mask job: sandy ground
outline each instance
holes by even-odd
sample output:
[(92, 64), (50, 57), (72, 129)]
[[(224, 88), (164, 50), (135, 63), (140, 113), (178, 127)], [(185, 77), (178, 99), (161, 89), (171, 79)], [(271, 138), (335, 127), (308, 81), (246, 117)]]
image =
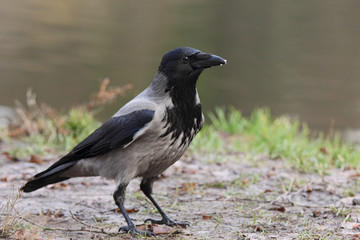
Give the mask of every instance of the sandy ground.
[[(148, 223), (144, 225), (144, 220), (148, 218), (160, 218), (155, 209), (139, 190), (140, 179), (133, 179), (127, 190), (127, 199), (125, 205), (129, 212), (131, 218), (139, 227), (153, 230), (157, 235), (156, 239), (353, 239), (360, 238), (360, 222), (359, 218), (360, 190), (359, 186), (360, 176), (355, 170), (332, 170), (325, 176), (300, 173), (286, 166), (282, 160), (271, 160), (264, 157), (249, 158), (240, 153), (234, 153), (223, 155), (212, 156), (206, 155), (200, 156), (188, 155), (166, 171), (154, 185), (154, 197), (174, 221), (187, 221), (192, 225), (187, 228), (166, 228)], [(130, 235), (117, 233), (119, 226), (125, 225), (124, 217), (117, 212), (112, 196), (115, 186), (113, 182), (93, 177), (72, 179), (61, 184), (47, 187), (31, 193), (23, 194), (16, 204), (16, 209), (18, 216), (24, 217), (20, 226), (14, 226), (12, 239), (76, 239), (134, 239)], [(39, 164), (26, 161), (14, 161), (2, 154), (0, 158), (1, 177), (0, 188), (1, 205), (32, 175), (44, 169), (57, 159), (52, 157)], [(0, 217), (4, 219), (4, 212)]]

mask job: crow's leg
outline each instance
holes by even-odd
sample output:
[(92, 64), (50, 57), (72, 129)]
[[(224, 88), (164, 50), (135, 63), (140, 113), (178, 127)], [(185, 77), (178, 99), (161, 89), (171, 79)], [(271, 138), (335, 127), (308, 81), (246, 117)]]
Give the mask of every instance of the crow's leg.
[(129, 216), (123, 204), (125, 199), (125, 193), (127, 185), (128, 184), (120, 184), (117, 189), (114, 193), (113, 196), (116, 204), (119, 208), (125, 219), (128, 225), (129, 226), (124, 226), (119, 228), (119, 231), (124, 231), (129, 233), (133, 236), (137, 235), (154, 236), (155, 236), (152, 232), (144, 231), (139, 231), (129, 217)]
[(160, 214), (161, 214), (162, 218), (161, 220), (148, 219), (144, 221), (151, 221), (151, 223), (160, 224), (164, 224), (168, 226), (173, 226), (178, 225), (182, 227), (185, 227), (190, 226), (188, 222), (175, 222), (169, 218), (165, 212), (163, 210), (158, 204), (152, 196), (152, 192), (153, 182), (155, 181), (156, 177), (153, 178), (143, 179), (140, 185), (140, 188), (146, 196), (147, 196), (157, 209)]

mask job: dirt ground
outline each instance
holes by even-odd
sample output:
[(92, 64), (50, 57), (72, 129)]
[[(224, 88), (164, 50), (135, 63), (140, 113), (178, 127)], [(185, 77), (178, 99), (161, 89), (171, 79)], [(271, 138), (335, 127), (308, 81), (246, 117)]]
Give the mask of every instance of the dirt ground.
[[(125, 205), (134, 223), (153, 230), (157, 235), (156, 239), (355, 239), (360, 238), (360, 223), (359, 216), (360, 192), (359, 188), (360, 174), (353, 170), (331, 169), (326, 176), (300, 173), (286, 166), (282, 160), (273, 160), (263, 157), (249, 158), (239, 153), (212, 156), (207, 154), (201, 156), (187, 155), (166, 171), (154, 185), (154, 196), (172, 219), (178, 221), (188, 221), (191, 226), (187, 228), (169, 228), (143, 223), (146, 218), (160, 218), (155, 209), (139, 190), (140, 179), (133, 179), (127, 190), (127, 199)], [(50, 186), (28, 194), (22, 194), (16, 205), (16, 214), (24, 218), (21, 226), (16, 226), (12, 238), (19, 239), (134, 239), (129, 234), (117, 234), (118, 227), (125, 225), (124, 217), (117, 212), (112, 196), (115, 186), (113, 182), (95, 177), (72, 179), (61, 184)], [(57, 159), (53, 157), (46, 159), (40, 164), (27, 161), (14, 161), (2, 154), (0, 158), (1, 177), (0, 188), (1, 205), (30, 177), (45, 168)]]

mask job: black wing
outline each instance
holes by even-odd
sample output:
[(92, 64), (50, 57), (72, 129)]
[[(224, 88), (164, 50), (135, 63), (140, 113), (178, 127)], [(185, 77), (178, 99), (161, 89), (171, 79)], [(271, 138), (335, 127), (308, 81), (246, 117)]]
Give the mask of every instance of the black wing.
[[(93, 157), (104, 154), (112, 150), (127, 144), (133, 140), (133, 136), (142, 128), (153, 119), (154, 113), (156, 111), (144, 109), (146, 110), (135, 111), (128, 114), (117, 117), (112, 117), (76, 146), (74, 147), (72, 151), (63, 157), (47, 169), (46, 172), (51, 170), (61, 165), (67, 165), (72, 162), (76, 163), (79, 160)], [(43, 173), (39, 173), (36, 177)]]

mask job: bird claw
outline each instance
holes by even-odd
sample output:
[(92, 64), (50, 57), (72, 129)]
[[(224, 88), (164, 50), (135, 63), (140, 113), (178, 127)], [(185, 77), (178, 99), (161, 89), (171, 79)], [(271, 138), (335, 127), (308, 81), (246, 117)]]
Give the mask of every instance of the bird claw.
[(164, 224), (171, 227), (176, 226), (180, 226), (184, 228), (189, 227), (190, 225), (187, 221), (181, 222), (176, 222), (168, 218), (164, 218), (161, 220), (149, 219), (151, 218), (145, 220), (145, 222), (146, 222), (150, 221), (153, 224), (157, 224), (161, 225)]
[(155, 236), (155, 234), (151, 232), (147, 231), (142, 231), (138, 230), (135, 226), (131, 227), (127, 226), (124, 226), (119, 228), (119, 232), (122, 231), (128, 233), (129, 233), (133, 236), (140, 235), (151, 237)]

